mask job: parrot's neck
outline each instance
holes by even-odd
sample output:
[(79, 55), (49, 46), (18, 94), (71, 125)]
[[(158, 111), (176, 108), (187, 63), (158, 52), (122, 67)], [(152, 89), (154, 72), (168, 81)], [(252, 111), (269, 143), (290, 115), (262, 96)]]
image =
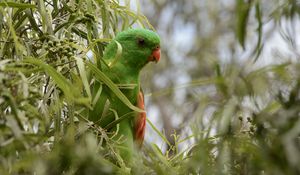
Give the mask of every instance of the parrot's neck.
[[(103, 58), (108, 66), (108, 67), (103, 68), (106, 70), (102, 70), (114, 81), (112, 82), (123, 84), (137, 84), (138, 82), (141, 69), (148, 63), (146, 54), (142, 52), (138, 52), (135, 50), (127, 49), (122, 52), (121, 51), (121, 55), (117, 55), (118, 51), (118, 47), (116, 43), (117, 42), (112, 42), (106, 49), (105, 53)], [(144, 60), (146, 61), (141, 61)]]

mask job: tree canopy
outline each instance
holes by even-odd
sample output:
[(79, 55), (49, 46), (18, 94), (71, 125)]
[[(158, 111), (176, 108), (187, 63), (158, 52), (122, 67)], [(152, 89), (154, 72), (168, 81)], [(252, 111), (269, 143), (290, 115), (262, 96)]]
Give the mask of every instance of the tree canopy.
[[(270, 2), (255, 0), (228, 0), (224, 1), (194, 0), (187, 1), (181, 0), (150, 1), (84, 0), (69, 1), (45, 0), (0, 1), (0, 170), (0, 174), (173, 174), (300, 174), (300, 146), (299, 91), (300, 83), (299, 60), (299, 21), (300, 5), (297, 0), (277, 0)], [(143, 73), (142, 85), (146, 94), (146, 109), (148, 113), (148, 121), (146, 142), (131, 168), (127, 167), (124, 160), (115, 152), (114, 141), (105, 130), (88, 120), (85, 110), (93, 108), (97, 97), (92, 97), (90, 85), (94, 80), (107, 84), (118, 97), (123, 98), (117, 85), (111, 82), (100, 68), (103, 52), (108, 42), (120, 31), (136, 27), (147, 28), (157, 31), (161, 38), (162, 58), (158, 65), (149, 65)], [(118, 120), (111, 124), (118, 125)], [(125, 105), (132, 106), (130, 102)]]

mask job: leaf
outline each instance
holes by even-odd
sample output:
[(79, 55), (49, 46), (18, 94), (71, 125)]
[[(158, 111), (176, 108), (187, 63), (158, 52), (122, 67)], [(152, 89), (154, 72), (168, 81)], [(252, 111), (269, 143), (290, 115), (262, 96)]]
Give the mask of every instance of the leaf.
[(32, 4), (24, 3), (9, 2), (0, 2), (0, 6), (5, 7), (20, 8), (36, 8), (36, 6)]
[(109, 62), (108, 64), (109, 68), (112, 68), (118, 61), (120, 57), (121, 59), (122, 51), (122, 47), (120, 43), (114, 40), (114, 41), (117, 45), (117, 51), (115, 57), (112, 62)]
[(94, 98), (92, 102), (92, 106), (95, 106), (101, 95), (103, 88), (103, 87), (101, 84), (97, 91), (96, 96), (95, 94)]
[(34, 17), (32, 11), (31, 13), (30, 9), (26, 9), (25, 12), (26, 15), (29, 20), (30, 24), (30, 25), (34, 31), (38, 32), (39, 35), (42, 35), (42, 31), (40, 30), (38, 25)]
[(60, 89), (61, 89), (68, 98), (72, 98), (73, 96), (71, 92), (72, 92), (72, 89), (70, 84), (66, 78), (61, 74), (58, 72), (52, 67), (46, 64), (40, 60), (32, 58), (29, 58), (24, 61), (35, 65), (36, 65), (40, 67), (46, 71), (49, 76), (51, 76)]
[(52, 23), (52, 19), (51, 15), (47, 12), (45, 4), (43, 0), (38, 0), (36, 1), (38, 5), (38, 10), (41, 16), (42, 20), (42, 26), (44, 33), (47, 33), (52, 34), (53, 32)]
[(29, 63), (30, 63), (38, 66), (42, 68), (54, 81), (57, 85), (63, 92), (67, 99), (73, 101), (77, 103), (82, 104), (88, 105), (89, 101), (87, 98), (85, 98), (79, 97), (80, 93), (78, 89), (79, 88), (74, 87), (62, 74), (58, 72), (52, 67), (48, 65), (40, 60), (32, 58), (28, 58), (23, 61)]
[(88, 39), (87, 34), (83, 31), (77, 28), (73, 27), (71, 29), (72, 33), (73, 32), (79, 36), (85, 39)]
[(87, 79), (87, 75), (84, 67), (84, 63), (82, 59), (78, 57), (75, 57), (76, 63), (77, 61), (77, 66), (79, 70), (79, 73), (83, 83), (83, 85), (87, 94), (89, 98), (89, 99), (93, 99), (92, 98), (90, 87)]
[(259, 2), (257, 2), (255, 6), (255, 15), (258, 23), (257, 32), (258, 38), (255, 50), (256, 54), (254, 61), (255, 62), (256, 62), (262, 50), (263, 46), (261, 42), (262, 40), (262, 13)]
[(19, 113), (18, 106), (15, 100), (11, 94), (6, 92), (5, 92), (1, 94), (9, 104), (11, 109), (11, 111), (14, 117), (15, 117), (15, 121), (16, 121), (20, 129), (21, 127), (22, 129), (22, 125), (23, 126), (21, 121), (20, 118)]
[(164, 141), (166, 143), (170, 146), (173, 146), (171, 144), (165, 136), (160, 132), (148, 118), (147, 119), (146, 117), (147, 121), (154, 130)]
[(131, 109), (138, 112), (144, 112), (144, 110), (142, 110), (139, 108), (133, 105), (128, 99), (120, 90), (106, 75), (97, 68), (94, 64), (89, 61), (86, 61), (86, 63), (91, 70), (95, 75), (95, 77), (98, 81), (102, 82), (107, 85), (114, 94), (126, 105)]
[(156, 156), (164, 166), (164, 168), (168, 168), (167, 169), (166, 171), (170, 171), (170, 174), (175, 174), (175, 173), (172, 167), (167, 159), (163, 154), (159, 147), (155, 144), (151, 144), (153, 150)]
[(243, 49), (245, 49), (245, 40), (247, 32), (247, 24), (250, 8), (250, 4), (245, 2), (243, 1), (245, 0), (236, 0), (236, 9), (237, 19), (236, 34), (239, 42)]
[(120, 117), (115, 120), (107, 125), (108, 126), (104, 126), (106, 127), (104, 128), (108, 130), (112, 128), (123, 120), (128, 118), (136, 116), (134, 115), (136, 112), (137, 111), (133, 111), (128, 113), (127, 113)]
[(14, 46), (16, 50), (16, 54), (21, 57), (22, 57), (22, 52), (27, 49), (25, 49), (25, 48), (20, 42), (15, 29), (13, 25), (13, 20), (11, 16), (7, 13), (2, 20), (4, 19), (6, 20), (10, 30), (10, 34), (14, 42)]

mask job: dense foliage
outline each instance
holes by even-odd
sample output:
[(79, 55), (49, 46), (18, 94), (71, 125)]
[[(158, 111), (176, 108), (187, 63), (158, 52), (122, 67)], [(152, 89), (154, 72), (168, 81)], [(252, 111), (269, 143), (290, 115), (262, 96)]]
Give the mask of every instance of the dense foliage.
[[(254, 66), (259, 59), (265, 43), (263, 39), (266, 34), (263, 30), (264, 22), (263, 9), (268, 10), (263, 2), (236, 0), (232, 14), (235, 18), (234, 27), (228, 27), (236, 36), (234, 47), (240, 47), (247, 50), (246, 44), (249, 39), (249, 23), (257, 25), (254, 34), (258, 40), (252, 45), (254, 49), (246, 62), (237, 62), (233, 59), (227, 62), (216, 58), (213, 54), (201, 55), (201, 61), (205, 61), (212, 73), (208, 73), (177, 88), (191, 87), (199, 89), (190, 98), (197, 102), (193, 112), (189, 112), (189, 123), (182, 127), (187, 130), (188, 136), (182, 134), (165, 135), (149, 121), (151, 127), (167, 146), (166, 150), (154, 143), (146, 142), (133, 167), (126, 167), (125, 163), (115, 151), (114, 142), (104, 129), (88, 121), (86, 110), (92, 108), (97, 99), (91, 95), (90, 84), (96, 80), (111, 86), (114, 93), (120, 96), (117, 86), (111, 82), (107, 78), (97, 67), (101, 67), (101, 59), (105, 46), (117, 32), (135, 26), (152, 28), (145, 16), (141, 14), (138, 2), (134, 5), (136, 12), (131, 9), (132, 2), (126, 0), (123, 4), (116, 0), (38, 1), (23, 0), (21, 1), (0, 1), (0, 163), (0, 174), (131, 174), (300, 174), (300, 133), (299, 104), (300, 72), (297, 38), (283, 33), (286, 43), (292, 47), (295, 54), (290, 54), (292, 58), (264, 66)], [(281, 24), (281, 18), (290, 23), (299, 18), (300, 7), (296, 0), (274, 1), (274, 8), (269, 19)], [(172, 102), (162, 105), (157, 103), (166, 109)], [(168, 93), (170, 89), (161, 92), (161, 94)], [(213, 42), (207, 39), (207, 46)], [(162, 43), (167, 42), (162, 35)], [(168, 138), (173, 137), (172, 144)], [(159, 92), (153, 94), (159, 97)], [(176, 92), (176, 87), (171, 89)]]

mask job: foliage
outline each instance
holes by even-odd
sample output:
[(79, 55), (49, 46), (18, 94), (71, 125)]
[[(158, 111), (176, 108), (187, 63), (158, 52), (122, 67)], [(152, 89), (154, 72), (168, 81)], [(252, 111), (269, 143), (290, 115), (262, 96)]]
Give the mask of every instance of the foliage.
[[(0, 174), (7, 174), (167, 174), (300, 174), (300, 152), (299, 88), (300, 84), (299, 62), (292, 60), (255, 68), (254, 63), (259, 60), (264, 43), (263, 20), (263, 8), (267, 5), (260, 1), (250, 1), (236, 0), (234, 14), (236, 19), (233, 30), (237, 39), (234, 47), (241, 47), (246, 50), (249, 37), (249, 22), (254, 22), (258, 26), (254, 34), (257, 38), (254, 51), (245, 63), (232, 61), (227, 64), (218, 59), (206, 60), (212, 73), (193, 79), (182, 88), (190, 87), (203, 88), (200, 93), (193, 96), (196, 106), (189, 124), (185, 128), (190, 131), (187, 137), (174, 133), (172, 142), (148, 120), (151, 126), (168, 146), (169, 150), (165, 151), (154, 143), (145, 143), (141, 154), (137, 155), (135, 163), (129, 168), (115, 151), (114, 142), (108, 135), (107, 131), (87, 120), (86, 110), (92, 108), (97, 97), (92, 97), (90, 85), (93, 81), (100, 81), (108, 85), (112, 91), (126, 102), (116, 85), (112, 83), (99, 68), (103, 63), (101, 59), (106, 44), (118, 32), (135, 25), (152, 28), (145, 16), (130, 9), (130, 1), (126, 1), (124, 5), (117, 1), (102, 0), (60, 1), (18, 1), (0, 2), (0, 157)], [(269, 19), (279, 23), (283, 17), (288, 21), (299, 17), (299, 3), (290, 0), (274, 3), (275, 9)], [(288, 42), (294, 40), (287, 35), (284, 35)], [(186, 144), (188, 148), (183, 149), (179, 146)], [(166, 91), (176, 91), (176, 87)], [(213, 89), (207, 93), (205, 88)], [(211, 55), (205, 55), (207, 59)]]

